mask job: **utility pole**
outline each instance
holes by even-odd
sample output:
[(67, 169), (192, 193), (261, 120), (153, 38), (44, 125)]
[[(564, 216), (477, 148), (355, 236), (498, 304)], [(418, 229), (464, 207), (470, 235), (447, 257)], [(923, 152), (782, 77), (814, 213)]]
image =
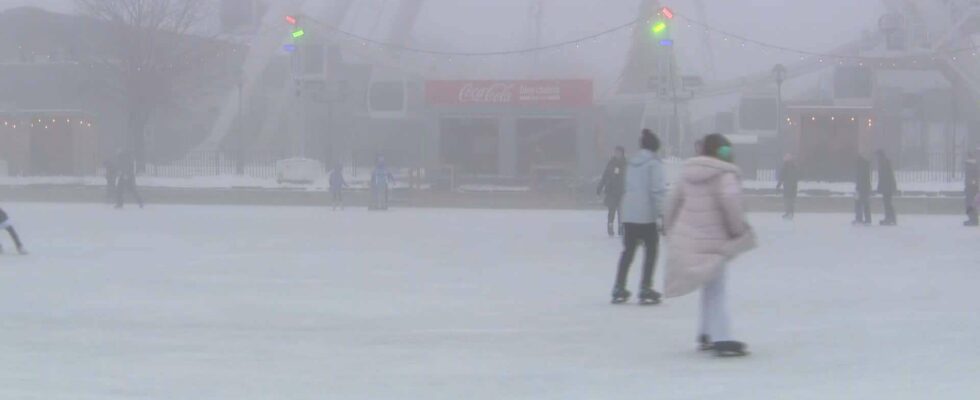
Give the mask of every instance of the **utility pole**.
[(244, 175), (244, 169), (245, 165), (244, 158), (244, 131), (245, 125), (243, 119), (243, 94), (244, 78), (243, 73), (240, 73), (237, 86), (238, 92), (238, 121), (237, 125), (238, 131), (236, 143), (236, 173), (239, 175)]

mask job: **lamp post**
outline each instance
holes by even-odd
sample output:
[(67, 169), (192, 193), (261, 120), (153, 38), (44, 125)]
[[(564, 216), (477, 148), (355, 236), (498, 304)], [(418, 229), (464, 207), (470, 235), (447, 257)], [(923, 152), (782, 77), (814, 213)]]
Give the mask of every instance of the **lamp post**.
[(237, 125), (238, 129), (236, 141), (236, 173), (239, 175), (244, 175), (244, 169), (245, 165), (244, 160), (244, 131), (245, 125), (243, 119), (243, 94), (244, 78), (243, 73), (240, 73), (238, 83), (237, 81), (238, 97), (238, 110)]
[(786, 141), (783, 136), (781, 127), (783, 126), (782, 119), (783, 110), (782, 87), (786, 77), (787, 71), (786, 67), (782, 64), (776, 64), (771, 71), (777, 87), (776, 119), (775, 132), (777, 141), (778, 140), (782, 143), (783, 151), (787, 151), (790, 145)]

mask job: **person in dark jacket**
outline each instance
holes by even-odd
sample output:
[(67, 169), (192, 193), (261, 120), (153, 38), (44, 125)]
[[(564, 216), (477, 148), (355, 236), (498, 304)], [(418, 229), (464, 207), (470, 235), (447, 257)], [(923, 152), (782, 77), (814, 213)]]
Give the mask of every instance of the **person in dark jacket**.
[(856, 173), (855, 177), (856, 191), (855, 216), (854, 224), (870, 225), (872, 223), (870, 199), (872, 190), (872, 176), (871, 163), (862, 155), (858, 155), (856, 162)]
[(785, 213), (783, 219), (793, 219), (795, 216), (795, 205), (798, 192), (799, 173), (797, 165), (792, 155), (787, 154), (784, 158), (784, 162), (779, 172), (779, 180), (777, 185), (777, 189), (782, 189), (783, 193), (784, 205)]
[[(0, 229), (3, 229), (7, 231), (14, 243), (17, 250), (20, 254), (28, 254), (24, 247), (20, 239), (20, 238), (7, 215), (1, 207), (0, 209)], [(4, 252), (3, 251), (2, 245), (0, 245), (0, 253)]]
[(118, 176), (115, 188), (116, 194), (116, 203), (115, 208), (120, 209), (124, 207), (124, 195), (128, 192), (132, 194), (136, 200), (140, 208), (144, 207), (141, 197), (137, 190), (136, 185), (135, 162), (132, 157), (128, 152), (122, 151), (118, 154), (115, 162)]
[(624, 235), (621, 217), (621, 204), (624, 191), (624, 180), (626, 164), (625, 149), (621, 146), (617, 146), (613, 157), (608, 163), (597, 188), (597, 195), (604, 195), (604, 205), (608, 208), (607, 221), (607, 230), (609, 236), (615, 236), (614, 225), (619, 214), (620, 222), (618, 230), (620, 236)]
[(343, 209), (344, 205), (343, 200), (343, 189), (348, 186), (343, 175), (343, 167), (341, 163), (337, 163), (332, 171), (330, 175), (329, 190), (331, 194), (333, 209), (336, 210), (339, 208)]
[(964, 169), (965, 183), (965, 189), (964, 189), (966, 209), (968, 220), (964, 222), (964, 226), (974, 227), (980, 225), (978, 218), (978, 212), (975, 201), (977, 196), (980, 191), (980, 169), (978, 169), (978, 164), (975, 152), (970, 152), (967, 156)]
[(663, 214), (662, 206), (666, 195), (666, 189), (663, 164), (657, 153), (660, 147), (660, 141), (651, 131), (644, 129), (641, 135), (641, 150), (630, 158), (625, 175), (625, 189), (622, 204), (622, 220), (624, 224), (624, 249), (620, 257), (612, 297), (612, 304), (620, 304), (629, 300), (631, 294), (626, 288), (628, 274), (636, 251), (642, 243), (645, 251), (639, 297), (641, 304), (658, 304), (662, 295), (653, 289), (653, 275), (658, 253), (660, 231), (658, 223)]
[(885, 213), (885, 218), (879, 223), (884, 226), (892, 226), (897, 225), (897, 218), (893, 203), (893, 196), (898, 192), (897, 182), (894, 170), (890, 160), (883, 150), (879, 150), (876, 152), (878, 160), (878, 191), (882, 196)]

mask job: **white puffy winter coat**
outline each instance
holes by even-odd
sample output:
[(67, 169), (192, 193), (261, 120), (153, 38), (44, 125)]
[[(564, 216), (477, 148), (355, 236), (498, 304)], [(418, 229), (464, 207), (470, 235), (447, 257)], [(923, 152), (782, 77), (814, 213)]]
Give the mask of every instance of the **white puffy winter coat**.
[(697, 290), (716, 276), (729, 260), (755, 247), (755, 236), (745, 217), (741, 197), (740, 169), (733, 164), (712, 157), (695, 157), (685, 162), (678, 181), (669, 198), (665, 226), (667, 233), (667, 257), (665, 295), (669, 297), (681, 296)]

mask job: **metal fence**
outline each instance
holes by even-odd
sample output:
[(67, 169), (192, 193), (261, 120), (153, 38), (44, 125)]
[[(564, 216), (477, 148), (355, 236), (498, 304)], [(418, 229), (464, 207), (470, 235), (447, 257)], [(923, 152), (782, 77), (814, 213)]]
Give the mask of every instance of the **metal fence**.
[[(161, 164), (147, 163), (144, 172), (145, 176), (175, 178), (183, 178), (205, 176), (237, 175), (237, 163), (235, 159), (227, 157), (218, 152), (197, 152), (192, 153), (181, 159), (169, 163)], [(272, 160), (249, 160), (244, 163), (244, 175), (256, 178), (271, 179), (276, 177), (276, 162)]]
[[(935, 153), (920, 154), (912, 156), (904, 155), (893, 161), (896, 175), (896, 180), (900, 183), (945, 183), (962, 181), (964, 177), (964, 156), (948, 152), (933, 152)], [(777, 169), (756, 169), (756, 180), (766, 182), (774, 182), (778, 180), (778, 173)], [(876, 169), (876, 162), (872, 160), (872, 167)]]

